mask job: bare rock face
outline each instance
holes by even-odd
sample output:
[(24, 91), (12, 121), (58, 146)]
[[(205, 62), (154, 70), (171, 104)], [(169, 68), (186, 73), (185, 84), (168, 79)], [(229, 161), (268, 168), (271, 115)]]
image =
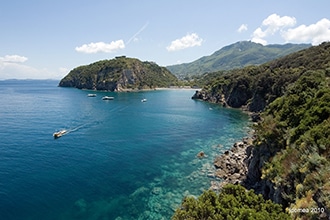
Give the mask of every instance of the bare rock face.
[(244, 138), (243, 140), (235, 143), (231, 149), (227, 151), (215, 158), (214, 163), (216, 170), (214, 176), (223, 180), (221, 183), (215, 181), (211, 181), (211, 189), (215, 190), (219, 190), (225, 185), (229, 183), (234, 184), (240, 184), (244, 186), (248, 189), (254, 189), (257, 194), (262, 194), (264, 198), (269, 199), (277, 203), (283, 204), (283, 200), (281, 195), (282, 189), (280, 188), (276, 188), (273, 183), (267, 180), (262, 180), (261, 177), (262, 174), (261, 171), (263, 165), (268, 159), (271, 155), (269, 154), (269, 150), (261, 147), (255, 148), (253, 144), (252, 145), (253, 139), (251, 138)]
[(223, 179), (224, 182), (222, 184), (230, 183), (233, 184), (239, 184), (243, 182), (246, 178), (248, 170), (248, 164), (251, 154), (253, 146), (251, 144), (253, 140), (247, 138), (242, 141), (237, 142), (233, 145), (232, 149), (219, 156), (215, 158), (214, 165), (216, 169), (215, 174), (216, 177)]
[(253, 147), (251, 154), (247, 160), (247, 172), (244, 180), (241, 184), (248, 189), (252, 189), (258, 194), (262, 194), (265, 199), (270, 199), (276, 203), (283, 204), (285, 205), (282, 196), (283, 189), (281, 187), (277, 187), (269, 180), (263, 179), (261, 178), (262, 174), (262, 168), (265, 162), (266, 162), (276, 153), (271, 150), (269, 146), (265, 145), (262, 145), (257, 147)]
[(225, 99), (225, 95), (223, 94), (217, 94), (211, 95), (208, 93), (202, 90), (197, 90), (193, 96), (192, 95), (192, 99), (197, 99), (214, 103), (219, 103), (223, 105), (225, 107), (227, 107), (227, 104)]

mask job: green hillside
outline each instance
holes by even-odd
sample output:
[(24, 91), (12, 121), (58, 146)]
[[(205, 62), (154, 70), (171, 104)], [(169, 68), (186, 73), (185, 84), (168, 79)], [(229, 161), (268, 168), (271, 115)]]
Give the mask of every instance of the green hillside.
[(153, 62), (143, 62), (134, 58), (128, 58), (124, 56), (120, 57), (116, 57), (115, 59), (99, 61), (85, 66), (80, 66), (72, 70), (60, 81), (59, 86), (66, 87), (73, 87), (83, 89), (117, 91), (141, 89), (150, 89), (158, 87), (167, 87), (178, 84), (177, 78), (168, 71), (165, 67), (161, 67)]
[(274, 45), (268, 45), (266, 46), (248, 41), (241, 41), (222, 48), (209, 56), (205, 56), (193, 62), (175, 65), (165, 67), (173, 73), (173, 74), (182, 79), (187, 76), (199, 75), (208, 72), (213, 72), (221, 70), (227, 70), (231, 69), (240, 68), (250, 65), (258, 65), (294, 52), (307, 48), (311, 46), (310, 44), (296, 44)]
[(280, 220), (286, 220), (290, 219), (290, 216), (282, 211), (281, 205), (272, 203), (270, 200), (265, 201), (261, 195), (256, 195), (253, 190), (247, 191), (243, 186), (227, 184), (218, 195), (212, 191), (206, 191), (197, 199), (190, 197), (185, 198), (180, 208), (176, 210), (171, 220), (202, 220), (200, 219), (211, 220), (244, 219), (273, 220), (275, 219)]
[(261, 119), (255, 127), (255, 138), (253, 151), (245, 184), (246, 187), (251, 188), (276, 202), (282, 204), (294, 219), (330, 219), (330, 213), (330, 97), (330, 42), (320, 44), (259, 66), (252, 66), (230, 71), (220, 74), (208, 74), (207, 84), (202, 91), (196, 93), (193, 98), (201, 99), (234, 107), (243, 107), (251, 111), (261, 112)]

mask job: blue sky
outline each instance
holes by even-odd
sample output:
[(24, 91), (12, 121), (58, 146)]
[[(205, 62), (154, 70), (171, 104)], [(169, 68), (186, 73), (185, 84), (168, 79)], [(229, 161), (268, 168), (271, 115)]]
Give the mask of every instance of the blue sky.
[(143, 61), (152, 61), (162, 66), (190, 62), (204, 56), (209, 55), (227, 45), (244, 40), (250, 40), (264, 44), (305, 43), (311, 43), (316, 46), (323, 41), (330, 41), (330, 0), (279, 0), (275, 1), (257, 0), (232, 0), (228, 1), (216, 0), (162, 0), (158, 1), (146, 0), (135, 1), (131, 0), (31, 0), (27, 1), (15, 0), (1, 0), (0, 15), (0, 79), (61, 79), (73, 68), (100, 60), (109, 59), (123, 55), (137, 58)]

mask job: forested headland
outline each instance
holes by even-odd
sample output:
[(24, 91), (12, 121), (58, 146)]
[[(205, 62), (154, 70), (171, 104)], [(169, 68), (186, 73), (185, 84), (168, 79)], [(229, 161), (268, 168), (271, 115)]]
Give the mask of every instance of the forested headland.
[[(330, 115), (330, 43), (328, 42), (294, 53), (259, 66), (250, 66), (240, 69), (205, 74), (203, 78), (205, 85), (201, 91), (197, 91), (193, 98), (216, 103), (231, 107), (240, 108), (260, 114), (260, 118), (254, 127), (255, 131), (255, 138), (253, 144), (253, 156), (248, 165), (249, 169), (246, 179), (242, 185), (262, 195), (265, 200), (261, 200), (260, 204), (256, 205), (252, 196), (246, 199), (244, 190), (237, 196), (237, 189), (228, 194), (228, 189), (224, 188), (217, 196), (206, 192), (196, 200), (185, 199), (181, 208), (176, 211), (173, 219), (207, 219), (210, 215), (217, 216), (211, 219), (231, 219), (238, 218), (247, 219), (256, 217), (254, 212), (246, 210), (250, 208), (255, 210), (262, 209), (268, 198), (282, 206), (282, 212), (294, 219), (329, 219), (330, 215)], [(260, 219), (283, 219), (274, 216), (270, 210), (266, 208), (270, 214), (262, 213)], [(227, 202), (234, 205), (229, 208), (238, 215), (234, 215), (220, 205)], [(222, 214), (227, 211), (228, 215)], [(214, 214), (220, 212), (219, 216)], [(246, 201), (251, 201), (247, 205)]]
[(135, 58), (129, 58), (124, 56), (120, 56), (110, 60), (103, 60), (86, 65), (77, 67), (72, 70), (60, 81), (59, 86), (64, 87), (74, 87), (80, 89), (82, 89), (116, 91), (125, 91), (147, 89), (153, 89), (159, 87), (178, 86), (178, 79), (164, 67), (160, 67), (156, 63), (147, 61), (143, 62)]

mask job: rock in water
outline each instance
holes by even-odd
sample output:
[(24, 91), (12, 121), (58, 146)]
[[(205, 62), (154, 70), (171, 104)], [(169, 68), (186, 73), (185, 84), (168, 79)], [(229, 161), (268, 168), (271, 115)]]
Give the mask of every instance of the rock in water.
[(207, 156), (205, 154), (203, 151), (200, 151), (197, 155), (198, 158), (201, 159)]

